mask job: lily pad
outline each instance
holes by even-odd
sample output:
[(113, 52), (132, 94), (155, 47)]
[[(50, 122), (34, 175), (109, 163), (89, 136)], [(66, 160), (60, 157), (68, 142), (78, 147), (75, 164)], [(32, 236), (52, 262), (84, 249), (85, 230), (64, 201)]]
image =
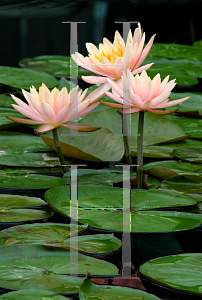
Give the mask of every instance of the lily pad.
[(170, 77), (170, 80), (175, 79), (178, 85), (196, 85), (198, 82), (198, 76), (200, 79), (202, 72), (202, 62), (200, 61), (180, 60), (174, 59), (176, 60), (162, 59), (154, 59), (150, 60), (145, 60), (143, 64), (147, 64), (151, 62), (155, 63), (154, 64), (151, 68), (147, 70), (147, 74), (152, 78), (158, 73), (160, 73), (161, 77), (161, 79), (164, 79), (169, 73)]
[(3, 84), (20, 89), (26, 89), (28, 90), (33, 84), (37, 90), (41, 85), (43, 83), (49, 88), (51, 88), (57, 85), (58, 83), (57, 79), (52, 76), (51, 75), (41, 71), (37, 71), (33, 70), (25, 69), (10, 67), (0, 66), (0, 83)]
[[(120, 160), (123, 156), (124, 152), (124, 148), (123, 143), (118, 135), (113, 132), (109, 129), (104, 127), (96, 131), (92, 132), (75, 132), (71, 133), (69, 129), (64, 127), (60, 127), (58, 131), (59, 138), (62, 151), (65, 156), (72, 157), (83, 160), (94, 161), (116, 161)], [(51, 134), (47, 133), (46, 135), (41, 135), (41, 137), (46, 144), (52, 149), (55, 150), (55, 145)], [(88, 126), (92, 126), (89, 123)]]
[(191, 192), (202, 193), (202, 176), (192, 175), (188, 175), (179, 175), (173, 176), (161, 182), (161, 188), (164, 189), (176, 191), (183, 193), (189, 193)]
[[(25, 58), (23, 59), (18, 63), (20, 67), (26, 68), (34, 70), (42, 71), (52, 75), (56, 77), (66, 77), (70, 78), (70, 64), (71, 64), (69, 56), (48, 55), (44, 55), (46, 56), (39, 56), (32, 58)], [(92, 75), (92, 72), (86, 70), (80, 67), (78, 67), (78, 78), (81, 78), (82, 75)]]
[(92, 235), (88, 235), (80, 236), (73, 237), (73, 235), (78, 233), (82, 231), (87, 228), (87, 225), (81, 225), (75, 226), (71, 224), (64, 224), (46, 223), (41, 224), (30, 224), (14, 226), (10, 228), (2, 230), (0, 233), (0, 246), (9, 246), (15, 244), (35, 244), (56, 247), (64, 248), (69, 250), (76, 249), (81, 253), (88, 253), (95, 254), (109, 252), (114, 251), (121, 247), (121, 241), (115, 237), (111, 234)]
[(11, 107), (11, 104), (15, 104), (15, 101), (9, 96), (7, 96), (3, 94), (1, 94), (0, 97), (0, 106), (9, 107)]
[(188, 253), (186, 254), (181, 254), (169, 256), (162, 257), (150, 260), (144, 264), (140, 267), (140, 273), (144, 275), (148, 279), (152, 282), (156, 283), (159, 285), (166, 287), (183, 292), (190, 293), (190, 300), (192, 295), (202, 296), (202, 284), (201, 280), (202, 276), (202, 264), (201, 266), (202, 254), (200, 253)]
[(28, 289), (24, 289), (17, 291), (7, 293), (0, 296), (0, 300), (14, 300), (12, 299), (19, 300), (60, 300), (64, 300), (67, 298), (47, 290), (31, 287)]
[(174, 156), (185, 161), (193, 162), (193, 163), (197, 164), (202, 164), (202, 147), (193, 148), (189, 147), (191, 148), (186, 148), (174, 149), (173, 152), (173, 156)]
[(188, 173), (192, 174), (197, 175), (197, 170), (199, 169), (199, 165), (195, 164), (191, 164), (189, 163), (176, 161), (172, 160), (167, 160), (169, 161), (162, 161), (149, 163), (143, 166), (145, 172), (155, 177), (157, 177), (162, 179), (166, 179), (172, 176), (179, 175), (187, 174)]
[[(144, 135), (143, 140), (144, 146), (148, 145), (152, 145), (158, 143), (169, 142), (173, 142), (182, 140), (188, 137), (184, 133), (174, 122), (169, 122), (168, 119), (160, 115), (154, 114), (146, 111), (144, 122)], [(117, 113), (115, 109), (109, 108), (101, 111), (93, 112), (84, 117), (79, 121), (79, 125), (82, 125), (83, 123), (87, 123), (106, 127), (120, 136), (122, 136), (122, 117)], [(137, 136), (138, 118), (138, 114), (133, 113), (135, 114), (131, 114), (130, 142), (132, 147), (137, 145)]]
[(154, 43), (146, 59), (146, 60), (150, 59), (161, 58), (171, 58), (187, 60), (194, 60), (192, 61), (202, 60), (202, 55), (198, 48), (193, 46), (178, 44), (173, 44), (175, 43), (170, 44), (160, 43)]
[(2, 175), (0, 171), (0, 188), (21, 189), (47, 189), (52, 187), (61, 186), (68, 184), (69, 184), (70, 180), (67, 178), (63, 178), (54, 176), (50, 176), (41, 174), (22, 174), (24, 175), (18, 174), (12, 174), (6, 173), (8, 174), (2, 173)]
[[(183, 230), (193, 228), (199, 225), (202, 219), (199, 215), (174, 212), (144, 211), (151, 209), (160, 208), (177, 207), (189, 205), (195, 205), (195, 201), (188, 199), (188, 197), (181, 198), (182, 195), (171, 193), (167, 191), (157, 190), (131, 190), (131, 232), (163, 232)], [(95, 227), (101, 229), (116, 231), (122, 231), (123, 211), (122, 213), (123, 197), (123, 190), (118, 188), (112, 188), (102, 187), (102, 188), (91, 186), (80, 186), (78, 192), (78, 221), (83, 224), (88, 223), (90, 227)], [(49, 189), (45, 194), (45, 199), (54, 210), (64, 216), (70, 218), (70, 201), (66, 199), (69, 192), (68, 186), (66, 187)]]
[(19, 126), (19, 123), (14, 122), (10, 120), (5, 117), (6, 115), (9, 116), (14, 117), (21, 118), (24, 116), (12, 108), (8, 108), (0, 107), (0, 130), (6, 130), (6, 129), (14, 127)]
[(191, 98), (179, 104), (177, 108), (178, 108), (178, 110), (177, 112), (192, 118), (201, 118), (202, 116), (202, 94), (190, 93), (171, 93), (171, 97), (170, 98), (171, 100), (178, 99), (186, 97), (190, 97)]
[(0, 210), (18, 208), (23, 208), (39, 206), (46, 206), (47, 204), (45, 201), (39, 198), (33, 197), (24, 196), (18, 195), (14, 195), (0, 194)]
[(47, 219), (53, 216), (53, 214), (55, 213), (46, 211), (34, 209), (26, 209), (20, 208), (22, 209), (6, 209), (0, 210), (0, 221), (1, 223), (6, 222), (20, 222), (38, 220)]
[(26, 134), (17, 132), (11, 132), (1, 131), (0, 134), (0, 138), (1, 148), (0, 155), (17, 154), (21, 153), (36, 152), (41, 152), (48, 151), (49, 149), (40, 138), (39, 136), (35, 136), (30, 134)]
[(193, 118), (181, 117), (171, 115), (166, 117), (168, 118), (175, 122), (185, 133), (190, 135), (190, 138), (201, 140), (202, 140), (202, 119)]
[(89, 279), (85, 279), (80, 288), (79, 295), (79, 299), (82, 300), (90, 299), (99, 300), (101, 294), (103, 300), (112, 300), (120, 298), (123, 299), (127, 299), (146, 300), (155, 300), (159, 299), (160, 300), (159, 298), (151, 294), (149, 294), (143, 291), (126, 287), (114, 286), (96, 285)]

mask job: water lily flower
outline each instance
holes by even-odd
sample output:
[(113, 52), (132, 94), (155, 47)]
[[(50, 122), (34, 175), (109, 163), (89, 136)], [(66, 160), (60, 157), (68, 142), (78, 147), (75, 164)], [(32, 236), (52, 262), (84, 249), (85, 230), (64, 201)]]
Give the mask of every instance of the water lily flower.
[(139, 66), (142, 64), (150, 50), (151, 46), (152, 46), (155, 35), (153, 35), (143, 50), (145, 39), (145, 33), (142, 34), (140, 24), (138, 24), (138, 28), (135, 29), (133, 37), (131, 31), (129, 31), (126, 44), (125, 43), (118, 31), (116, 31), (113, 44), (106, 38), (103, 39), (103, 45), (101, 42), (99, 45), (99, 50), (95, 45), (91, 43), (86, 43), (86, 47), (89, 53), (88, 57), (84, 57), (84, 56), (78, 53), (72, 54), (72, 57), (77, 64), (85, 69), (95, 73), (102, 76), (82, 76), (83, 80), (91, 84), (98, 84), (107, 83), (107, 78), (114, 80), (120, 80), (124, 72), (126, 73), (127, 69), (131, 69), (133, 75), (141, 72), (148, 69), (153, 64), (147, 64), (141, 67)]
[(94, 131), (100, 128), (80, 126), (71, 125), (65, 124), (84, 115), (91, 111), (100, 104), (96, 101), (100, 98), (100, 94), (95, 92), (95, 91), (91, 93), (84, 99), (86, 95), (88, 88), (83, 93), (81, 89), (78, 93), (78, 87), (74, 88), (68, 93), (67, 88), (64, 86), (60, 92), (56, 87), (51, 91), (47, 88), (44, 82), (39, 89), (39, 94), (33, 85), (30, 89), (30, 93), (24, 90), (22, 90), (24, 96), (28, 103), (28, 104), (13, 95), (11, 95), (14, 100), (17, 104), (11, 104), (15, 109), (29, 119), (16, 118), (7, 116), (7, 118), (16, 122), (27, 124), (44, 124), (37, 128), (37, 132), (46, 132), (55, 128), (62, 126), (75, 130), (82, 131)]
[(123, 82), (121, 86), (115, 82), (109, 79), (108, 80), (112, 88), (112, 93), (106, 92), (104, 93), (119, 104), (100, 101), (104, 104), (111, 107), (123, 109), (123, 113), (134, 113), (140, 111), (149, 111), (156, 114), (168, 114), (172, 113), (177, 110), (159, 110), (159, 108), (164, 108), (176, 105), (188, 99), (189, 97), (182, 98), (177, 100), (169, 101), (172, 88), (176, 85), (175, 80), (176, 79), (169, 81), (169, 75), (161, 82), (160, 74), (157, 74), (152, 81), (144, 70), (140, 75), (133, 76), (131, 71), (127, 69), (127, 76), (124, 72), (123, 77)]

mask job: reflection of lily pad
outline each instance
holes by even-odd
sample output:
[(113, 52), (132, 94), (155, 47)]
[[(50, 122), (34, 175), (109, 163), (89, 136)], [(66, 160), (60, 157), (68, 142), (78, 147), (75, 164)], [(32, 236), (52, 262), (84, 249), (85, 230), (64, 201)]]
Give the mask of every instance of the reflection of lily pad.
[[(116, 161), (122, 158), (124, 151), (124, 147), (120, 137), (113, 132), (107, 128), (102, 128), (96, 131), (92, 132), (79, 132), (73, 131), (72, 134), (68, 128), (61, 127), (58, 131), (59, 138), (63, 154), (67, 156), (72, 157), (83, 160), (96, 161)], [(46, 135), (40, 135), (43, 140), (50, 148), (55, 150), (54, 142), (51, 134), (47, 133)], [(91, 126), (91, 124), (88, 125)]]
[(200, 253), (190, 253), (186, 254), (181, 254), (169, 256), (162, 257), (150, 260), (144, 264), (140, 267), (140, 273), (144, 275), (148, 279), (152, 282), (162, 286), (183, 292), (190, 293), (190, 300), (193, 294), (194, 295), (202, 296), (202, 280), (201, 282), (202, 274), (202, 264), (201, 266), (202, 254)]
[(201, 164), (202, 162), (202, 147), (194, 148), (193, 148), (189, 147), (191, 148), (186, 148), (174, 149), (172, 154), (176, 157), (183, 160), (195, 163)]
[(25, 69), (10, 67), (0, 66), (0, 83), (14, 87), (20, 89), (29, 89), (33, 84), (37, 90), (42, 83), (43, 83), (49, 88), (56, 86), (58, 82), (57, 79), (52, 76), (51, 75), (41, 71), (37, 71), (33, 70)]
[[(190, 201), (187, 197), (181, 198), (182, 195), (171, 193), (167, 191), (157, 190), (131, 190), (131, 228), (132, 232), (162, 232), (183, 230), (193, 228), (200, 224), (202, 216), (191, 214), (174, 212), (144, 211), (150, 209), (170, 207), (177, 207), (189, 205), (195, 205), (195, 201)], [(122, 231), (122, 226), (123, 216), (122, 212), (123, 198), (123, 189), (102, 187), (102, 189), (94, 186), (80, 186), (78, 190), (78, 221), (82, 223), (87, 223), (92, 227), (108, 230), (117, 231)], [(45, 194), (46, 200), (55, 211), (67, 217), (70, 217), (70, 200), (66, 199), (69, 192), (68, 187), (67, 187), (49, 189)], [(147, 225), (149, 221), (150, 226)]]
[(47, 290), (31, 287), (29, 289), (25, 289), (17, 291), (7, 293), (0, 296), (0, 300), (14, 300), (12, 299), (19, 300), (51, 300), (64, 300), (67, 298)]
[(169, 160), (167, 161), (162, 161), (149, 163), (145, 165), (144, 166), (144, 171), (146, 171), (146, 173), (151, 174), (151, 175), (162, 179), (166, 179), (172, 176), (177, 175), (187, 174), (188, 173), (197, 175), (197, 171), (199, 168), (200, 167), (196, 164), (192, 164), (184, 162), (174, 161)]
[(81, 300), (92, 299), (97, 300), (101, 299), (100, 296), (101, 294), (103, 300), (108, 300), (119, 299), (119, 298), (123, 299), (127, 299), (155, 300), (160, 300), (159, 298), (153, 295), (140, 290), (125, 287), (115, 286), (96, 285), (89, 279), (85, 279), (81, 286), (79, 294), (79, 299)]
[[(155, 114), (148, 112), (145, 113), (144, 128), (144, 145), (150, 145), (158, 143), (179, 141), (184, 139), (187, 137), (181, 129), (175, 123), (160, 115)], [(93, 112), (82, 118), (79, 124), (88, 123), (96, 124), (101, 126), (105, 126), (117, 134), (122, 136), (122, 117), (117, 113), (115, 109), (110, 108), (104, 110)], [(131, 146), (137, 145), (137, 134), (138, 118), (138, 114), (133, 113), (131, 116), (130, 140)]]

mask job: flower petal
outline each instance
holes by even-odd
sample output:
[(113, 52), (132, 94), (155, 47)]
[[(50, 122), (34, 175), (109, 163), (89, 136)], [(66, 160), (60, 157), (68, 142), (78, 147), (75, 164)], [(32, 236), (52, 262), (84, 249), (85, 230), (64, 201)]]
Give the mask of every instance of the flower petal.
[(94, 127), (80, 126), (72, 125), (62, 124), (62, 126), (69, 128), (73, 130), (78, 131), (88, 132), (95, 131), (101, 128), (102, 127)]
[(41, 112), (44, 119), (45, 120), (46, 120), (45, 124), (46, 122), (53, 123), (54, 123), (55, 119), (55, 114), (53, 109), (49, 104), (45, 102), (41, 102), (40, 105)]
[(42, 117), (38, 115), (33, 111), (28, 110), (23, 107), (15, 105), (16, 104), (12, 104), (13, 107), (19, 112), (25, 116), (35, 121), (37, 121), (41, 123), (44, 123), (44, 121), (43, 117)]
[(82, 76), (82, 79), (86, 82), (92, 84), (99, 84), (106, 83), (107, 81), (107, 77), (91, 76)]
[(186, 98), (182, 98), (180, 99), (174, 100), (161, 104), (158, 105), (154, 108), (163, 108), (168, 107), (179, 104), (180, 103), (185, 101), (191, 97), (184, 97)]
[(106, 102), (105, 102), (101, 100), (100, 99), (100, 103), (101, 103), (109, 107), (116, 108), (123, 108), (123, 105), (114, 103)]
[(51, 130), (57, 127), (55, 125), (45, 124), (46, 125), (42, 125), (37, 128), (37, 131), (40, 132), (46, 132)]
[(42, 122), (26, 119), (18, 118), (6, 116), (6, 118), (7, 118), (18, 123), (27, 124), (39, 124)]

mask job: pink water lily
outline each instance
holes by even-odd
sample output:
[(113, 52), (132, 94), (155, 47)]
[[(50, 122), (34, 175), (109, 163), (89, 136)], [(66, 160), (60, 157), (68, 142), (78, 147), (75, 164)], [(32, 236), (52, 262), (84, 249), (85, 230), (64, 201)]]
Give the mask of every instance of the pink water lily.
[[(114, 80), (120, 80), (123, 73), (130, 69), (133, 75), (141, 72), (148, 69), (153, 64), (148, 64), (141, 67), (140, 66), (145, 59), (153, 43), (155, 35), (153, 35), (143, 50), (145, 39), (145, 33), (142, 34), (140, 24), (138, 24), (138, 28), (135, 29), (133, 37), (130, 29), (127, 40), (126, 45), (124, 41), (118, 31), (116, 31), (113, 44), (106, 38), (103, 39), (103, 44), (99, 44), (99, 50), (95, 45), (91, 43), (86, 43), (86, 46), (89, 53), (88, 57), (84, 57), (84, 56), (78, 53), (72, 54), (72, 57), (77, 64), (81, 67), (102, 76), (82, 76), (82, 79), (87, 82), (93, 84), (107, 83), (107, 78)], [(106, 84), (106, 91), (108, 86)]]
[(22, 90), (24, 96), (27, 101), (27, 104), (15, 96), (11, 95), (14, 100), (18, 105), (12, 103), (12, 105), (17, 111), (25, 116), (30, 119), (24, 119), (11, 117), (7, 116), (7, 118), (16, 122), (27, 124), (44, 124), (37, 128), (37, 131), (42, 132), (46, 132), (55, 128), (62, 126), (75, 130), (82, 131), (93, 131), (99, 129), (98, 127), (90, 127), (71, 125), (65, 124), (84, 115), (91, 111), (100, 104), (98, 102), (94, 103), (100, 98), (100, 94), (93, 92), (88, 95), (87, 99), (84, 99), (86, 95), (88, 88), (83, 93), (81, 89), (78, 93), (78, 87), (74, 88), (68, 93), (67, 88), (64, 86), (60, 92), (56, 87), (51, 91), (47, 88), (45, 84), (43, 83), (38, 92), (33, 85), (30, 89), (30, 93), (24, 90)]
[(119, 104), (100, 101), (104, 104), (111, 107), (123, 109), (123, 113), (134, 113), (140, 111), (149, 111), (156, 114), (169, 114), (177, 110), (157, 110), (160, 108), (164, 108), (176, 105), (190, 98), (190, 97), (181, 98), (177, 100), (169, 101), (172, 88), (176, 85), (175, 80), (176, 79), (169, 81), (169, 75), (161, 82), (160, 74), (157, 74), (152, 81), (144, 70), (140, 75), (133, 76), (131, 71), (127, 69), (127, 76), (124, 72), (123, 76), (123, 80), (122, 84), (118, 84), (115, 82), (109, 79), (108, 80), (112, 88), (112, 93), (106, 91), (105, 94), (115, 101), (119, 103)]

